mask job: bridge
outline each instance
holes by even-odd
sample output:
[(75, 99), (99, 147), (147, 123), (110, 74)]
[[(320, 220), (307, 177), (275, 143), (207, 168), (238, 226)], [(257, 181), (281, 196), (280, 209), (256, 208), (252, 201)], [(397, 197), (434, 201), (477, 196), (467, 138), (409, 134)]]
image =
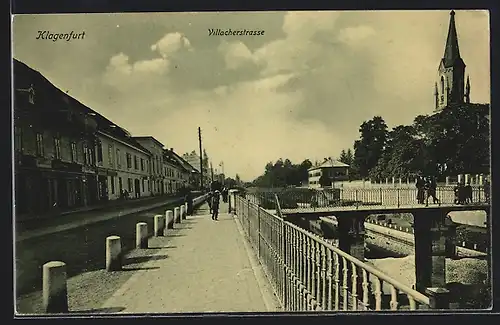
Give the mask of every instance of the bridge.
[[(308, 243), (308, 238), (302, 238), (296, 227), (308, 229), (308, 221), (331, 215), (336, 221), (334, 232), (324, 229), (323, 236), (338, 239), (338, 249), (358, 261), (364, 261), (365, 233), (364, 225), (368, 216), (376, 214), (390, 214), (409, 213), (413, 215), (413, 231), (415, 250), (415, 290), (423, 294), (431, 294), (433, 288), (444, 288), (446, 284), (445, 273), (445, 265), (447, 250), (453, 236), (453, 226), (449, 224), (448, 213), (460, 211), (483, 211), (486, 215), (487, 225), (491, 224), (489, 219), (490, 215), (489, 195), (480, 187), (474, 187), (470, 202), (463, 204), (456, 204), (453, 187), (438, 187), (436, 195), (439, 201), (435, 203), (416, 204), (416, 190), (409, 188), (385, 189), (333, 189), (325, 190), (293, 189), (249, 191), (241, 208), (250, 211), (254, 209), (263, 210), (279, 219), (275, 223), (282, 224), (277, 231), (277, 236), (288, 236), (287, 231), (300, 238), (300, 242), (305, 240), (306, 245), (319, 245), (325, 249), (333, 249), (324, 244)], [(359, 272), (354, 265), (361, 269), (365, 268), (349, 260), (344, 271), (348, 274)], [(301, 250), (301, 246), (288, 246), (288, 237), (279, 249)], [(366, 288), (355, 289), (356, 280), (351, 284), (355, 295), (365, 293)], [(306, 263), (310, 258), (309, 248), (305, 248)], [(309, 292), (313, 297), (316, 289), (311, 287)], [(305, 281), (317, 283), (317, 279), (310, 279)], [(321, 301), (321, 297), (315, 297), (315, 302)], [(316, 248), (312, 248), (312, 254), (316, 254)], [(363, 271), (357, 276), (366, 277), (362, 273), (367, 271)], [(287, 260), (281, 256), (278, 260)], [(298, 276), (293, 272), (292, 278)], [(334, 250), (334, 254), (341, 254)], [(346, 289), (351, 288), (347, 284)], [(323, 263), (319, 257), (319, 262)]]
[[(147, 223), (154, 219), (154, 233), (148, 235), (148, 243), (129, 254), (120, 255), (122, 267), (105, 276), (106, 286), (111, 286), (115, 278), (123, 277), (123, 271), (133, 271), (133, 276), (111, 295), (101, 292), (87, 279), (88, 288), (84, 295), (78, 292), (84, 288), (76, 276), (66, 281), (68, 289), (61, 292), (72, 297), (53, 312), (65, 312), (69, 309), (77, 315), (90, 294), (95, 293), (96, 299), (105, 299), (98, 308), (93, 307), (92, 312), (155, 313), (178, 312), (325, 311), (347, 311), (449, 309), (453, 307), (443, 274), (447, 228), (445, 217), (449, 211), (476, 210), (489, 210), (489, 204), (486, 200), (465, 205), (455, 205), (444, 200), (441, 204), (417, 205), (390, 196), (391, 188), (381, 194), (386, 201), (377, 201), (360, 190), (352, 195), (345, 191), (340, 196), (315, 190), (304, 193), (271, 190), (236, 193), (229, 195), (229, 204), (221, 204), (220, 222), (210, 220), (205, 195), (196, 199), (197, 211), (191, 215), (164, 210), (163, 216), (174, 216), (173, 228), (158, 232), (157, 213), (138, 215)], [(391, 213), (406, 210), (414, 215), (414, 227), (417, 282), (415, 288), (400, 282), (366, 262), (363, 257), (364, 229), (361, 225), (368, 214)], [(331, 240), (303, 228), (297, 220), (319, 218), (323, 216), (336, 216), (338, 227), (339, 245), (334, 245)], [(37, 244), (35, 236), (25, 236), (24, 249)], [(90, 233), (85, 233), (86, 240), (95, 240)], [(51, 293), (39, 293), (40, 301)], [(74, 255), (86, 255), (76, 251)]]

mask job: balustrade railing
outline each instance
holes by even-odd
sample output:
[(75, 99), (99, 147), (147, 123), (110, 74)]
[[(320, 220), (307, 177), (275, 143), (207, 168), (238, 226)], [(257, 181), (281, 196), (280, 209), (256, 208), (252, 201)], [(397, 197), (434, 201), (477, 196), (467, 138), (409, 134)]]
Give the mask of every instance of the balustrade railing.
[(344, 252), (324, 239), (282, 219), (280, 201), (275, 195), (276, 216), (250, 200), (236, 195), (235, 202), (236, 214), (240, 220), (247, 238), (256, 251), (259, 259), (267, 275), (284, 310), (289, 311), (392, 310), (406, 310), (429, 309), (430, 302), (428, 297), (413, 289), (393, 279), (384, 273)]
[(387, 206), (394, 207), (447, 205), (489, 203), (490, 199), (489, 190), (481, 186), (472, 186), (469, 191), (461, 189), (459, 194), (453, 186), (438, 186), (435, 195), (436, 200), (431, 196), (424, 193), (424, 199), (423, 203), (419, 203), (417, 198), (418, 192), (416, 188), (335, 188), (315, 189), (301, 188), (279, 189), (259, 189), (246, 194), (246, 198), (252, 203), (259, 205), (268, 210), (274, 210), (274, 195), (277, 194), (282, 205), (282, 210), (293, 209), (311, 209), (331, 207), (352, 206)]

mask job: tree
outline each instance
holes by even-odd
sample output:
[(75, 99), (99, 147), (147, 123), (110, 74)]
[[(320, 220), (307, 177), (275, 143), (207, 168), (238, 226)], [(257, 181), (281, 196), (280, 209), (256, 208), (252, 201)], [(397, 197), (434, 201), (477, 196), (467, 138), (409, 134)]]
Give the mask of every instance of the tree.
[(341, 152), (340, 156), (339, 157), (339, 161), (343, 163), (346, 163), (347, 165), (347, 154), (345, 150), (343, 149)]
[(345, 162), (343, 162), (351, 166), (353, 162), (353, 157), (354, 159), (353, 155), (352, 150), (349, 148), (346, 153)]
[(237, 186), (241, 186), (241, 180), (239, 175), (237, 173), (235, 177), (236, 184)]
[(360, 127), (359, 131), (361, 134), (360, 140), (356, 140), (354, 146), (354, 159), (353, 164), (360, 176), (364, 178), (368, 176), (371, 169), (373, 169), (378, 163), (383, 154), (387, 138), (387, 126), (384, 120), (379, 116), (375, 116), (370, 120), (363, 122)]

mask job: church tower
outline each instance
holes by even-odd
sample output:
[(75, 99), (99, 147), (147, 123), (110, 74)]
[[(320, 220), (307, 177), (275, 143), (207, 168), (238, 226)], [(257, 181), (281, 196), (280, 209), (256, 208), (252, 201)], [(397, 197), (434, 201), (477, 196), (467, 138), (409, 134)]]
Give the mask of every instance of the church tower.
[(441, 60), (438, 70), (438, 80), (435, 86), (434, 94), (435, 100), (435, 110), (439, 111), (451, 104), (457, 104), (464, 103), (464, 100), (469, 101), (470, 85), (467, 77), (467, 89), (464, 89), (465, 75), (465, 69), (466, 65), (460, 56), (457, 33), (455, 23), (455, 13), (452, 9), (450, 13), (450, 19), (448, 33), (443, 57)]

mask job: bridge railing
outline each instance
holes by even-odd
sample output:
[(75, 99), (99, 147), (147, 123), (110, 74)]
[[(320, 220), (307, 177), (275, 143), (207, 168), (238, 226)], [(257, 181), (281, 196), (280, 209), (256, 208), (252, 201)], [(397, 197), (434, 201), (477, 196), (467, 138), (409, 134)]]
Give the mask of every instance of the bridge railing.
[(342, 251), (322, 238), (302, 229), (280, 217), (280, 201), (275, 200), (277, 216), (247, 199), (237, 195), (235, 202), (236, 213), (240, 219), (246, 236), (256, 252), (284, 310), (289, 311), (388, 310), (406, 310), (429, 309), (430, 302), (428, 297), (413, 289), (393, 279), (386, 274)]
[[(246, 198), (252, 202), (270, 210), (274, 210), (274, 195), (278, 194), (283, 209), (299, 209), (304, 208), (309, 209), (329, 207), (375, 205), (373, 206), (414, 206), (423, 205), (417, 201), (418, 192), (416, 188), (341, 188), (307, 189), (302, 188), (300, 189), (260, 189), (247, 193)], [(458, 204), (454, 186), (439, 186), (436, 190), (435, 196), (437, 200), (424, 194), (424, 204), (434, 205), (439, 204)], [(470, 200), (465, 201), (464, 204), (471, 203), (489, 203), (489, 191), (483, 187), (473, 186), (471, 189), (471, 195)]]

